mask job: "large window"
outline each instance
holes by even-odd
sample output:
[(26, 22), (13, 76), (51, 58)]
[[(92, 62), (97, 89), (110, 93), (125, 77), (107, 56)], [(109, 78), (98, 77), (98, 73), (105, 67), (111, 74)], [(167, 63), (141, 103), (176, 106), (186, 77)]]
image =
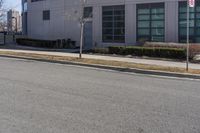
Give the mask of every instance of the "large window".
[(151, 4), (138, 4), (137, 7), (137, 41), (139, 42), (152, 41), (159, 42), (163, 42), (165, 39), (165, 16), (164, 7), (164, 3), (155, 3)]
[(23, 0), (22, 3), (22, 31), (24, 35), (27, 35), (28, 30), (27, 23), (27, 0)]
[(93, 8), (91, 7), (84, 7), (84, 11), (83, 16), (85, 18), (92, 18), (93, 16)]
[(27, 12), (27, 0), (23, 0), (22, 6), (22, 10), (23, 12)]
[(102, 17), (102, 31), (103, 42), (109, 42), (124, 43), (125, 41), (125, 10), (124, 6), (105, 6), (104, 8), (103, 6)]
[[(195, 8), (190, 8), (189, 19), (190, 17), (189, 21), (189, 25), (190, 29), (189, 32), (190, 38), (190, 42), (195, 43), (199, 43), (200, 41), (200, 1), (196, 1), (196, 3)], [(179, 42), (184, 43), (186, 42), (187, 30), (187, 2), (179, 2)]]
[(45, 0), (31, 0), (31, 2), (34, 2), (43, 1)]
[(50, 20), (50, 10), (46, 10), (44, 11), (43, 12), (43, 20)]

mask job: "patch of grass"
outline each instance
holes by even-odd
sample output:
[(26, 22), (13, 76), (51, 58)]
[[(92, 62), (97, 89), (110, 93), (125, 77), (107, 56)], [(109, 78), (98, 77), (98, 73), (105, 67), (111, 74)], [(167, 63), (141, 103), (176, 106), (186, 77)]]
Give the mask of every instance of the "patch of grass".
[(5, 56), (16, 57), (30, 59), (36, 59), (54, 61), (70, 62), (77, 63), (81, 63), (93, 65), (103, 65), (116, 67), (129, 68), (133, 68), (149, 70), (153, 70), (169, 72), (187, 73), (194, 74), (200, 74), (200, 70), (192, 69), (188, 70), (190, 71), (188, 72), (183, 68), (173, 67), (169, 67), (154, 65), (150, 65), (133, 63), (117, 61), (98, 60), (96, 59), (88, 59), (82, 58), (84, 59), (80, 59), (77, 57), (59, 56), (41, 54), (37, 54), (18, 52), (14, 52), (0, 51), (0, 55)]

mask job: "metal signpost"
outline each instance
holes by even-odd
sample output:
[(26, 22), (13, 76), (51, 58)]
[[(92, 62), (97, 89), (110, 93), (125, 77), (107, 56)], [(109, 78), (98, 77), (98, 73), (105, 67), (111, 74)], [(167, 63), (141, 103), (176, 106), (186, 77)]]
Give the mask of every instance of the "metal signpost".
[(190, 28), (189, 30), (190, 22), (190, 8), (194, 8), (195, 6), (195, 0), (188, 0), (187, 3), (187, 54), (186, 69), (188, 72), (189, 68), (189, 53), (190, 55), (189, 51), (190, 43), (190, 37), (189, 39), (190, 33)]

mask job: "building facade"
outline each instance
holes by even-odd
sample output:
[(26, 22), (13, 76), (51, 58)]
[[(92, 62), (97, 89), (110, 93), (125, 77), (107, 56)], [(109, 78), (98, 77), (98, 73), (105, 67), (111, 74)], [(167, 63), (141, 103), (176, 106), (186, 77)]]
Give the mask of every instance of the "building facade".
[(7, 13), (7, 32), (11, 33), (16, 32), (21, 32), (22, 30), (22, 19), (19, 11), (16, 11), (11, 9), (11, 11), (10, 9)]
[[(84, 36), (85, 46), (90, 47), (103, 47), (111, 45), (133, 45), (139, 42), (149, 41), (164, 42), (186, 42), (186, 18), (187, 4), (186, 0), (86, 0), (85, 4), (82, 4), (81, 0), (23, 0), (23, 8), (27, 9), (24, 11), (25, 17), (23, 15), (24, 29), (29, 37), (34, 38), (51, 40), (56, 39), (65, 39), (69, 38), (76, 41), (79, 46), (80, 30), (80, 17), (82, 13), (83, 5), (84, 5), (84, 17), (88, 18), (84, 30)], [(190, 9), (190, 41), (194, 43), (200, 43), (200, 0), (196, 0), (196, 7)]]

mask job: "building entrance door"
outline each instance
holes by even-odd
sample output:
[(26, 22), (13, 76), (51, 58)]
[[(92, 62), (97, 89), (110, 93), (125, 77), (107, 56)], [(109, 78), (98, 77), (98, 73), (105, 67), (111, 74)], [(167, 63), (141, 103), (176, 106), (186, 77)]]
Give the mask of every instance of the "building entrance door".
[(88, 50), (86, 49), (92, 49), (93, 47), (93, 31), (92, 33), (93, 30), (92, 25), (92, 21), (89, 21), (85, 23), (84, 26), (84, 49)]

